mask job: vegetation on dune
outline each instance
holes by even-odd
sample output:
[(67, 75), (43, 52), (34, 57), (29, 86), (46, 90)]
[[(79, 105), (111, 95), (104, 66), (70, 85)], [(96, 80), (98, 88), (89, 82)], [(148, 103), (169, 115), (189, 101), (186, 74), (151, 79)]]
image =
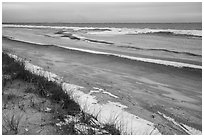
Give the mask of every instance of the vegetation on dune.
[[(2, 74), (3, 72), (2, 79), (3, 89), (9, 82), (11, 83), (16, 79), (31, 83), (36, 86), (34, 88), (30, 87), (26, 88), (25, 92), (26, 94), (33, 93), (40, 97), (40, 98), (44, 98), (49, 100), (53, 103), (60, 105), (60, 107), (54, 107), (50, 110), (53, 114), (53, 119), (54, 123), (53, 124), (57, 125), (60, 134), (70, 134), (72, 135), (85, 134), (89, 135), (94, 134), (121, 134), (118, 130), (111, 125), (104, 125), (97, 122), (96, 118), (90, 115), (85, 113), (81, 110), (79, 105), (72, 100), (62, 89), (60, 86), (53, 82), (49, 81), (44, 77), (33, 74), (24, 68), (24, 63), (20, 62), (16, 62), (13, 58), (9, 57), (6, 53), (2, 52)], [(10, 117), (6, 117), (5, 122), (10, 125), (10, 129), (6, 130), (14, 130), (13, 134), (18, 134), (19, 122), (21, 120), (20, 116), (17, 120), (15, 114)], [(34, 100), (31, 99), (30, 103), (32, 107), (41, 112), (41, 108), (40, 104), (36, 104)], [(16, 96), (10, 95), (9, 98), (11, 101)]]

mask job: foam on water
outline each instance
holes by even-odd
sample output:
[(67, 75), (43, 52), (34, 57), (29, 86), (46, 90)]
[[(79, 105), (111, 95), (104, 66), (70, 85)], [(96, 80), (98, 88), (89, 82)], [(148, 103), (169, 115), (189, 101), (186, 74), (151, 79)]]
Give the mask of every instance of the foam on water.
[[(202, 37), (202, 30), (185, 30), (167, 29), (151, 29), (147, 28), (143, 29), (137, 28), (113, 28), (105, 27), (101, 28), (97, 27), (77, 27), (59, 26), (46, 26), (40, 25), (42, 26), (32, 25), (24, 25), (6, 24), (1, 25), (4, 27), (25, 28), (44, 28), (61, 29), (73, 29), (75, 31), (83, 30), (87, 30), (88, 35), (89, 34), (103, 34), (108, 35), (106, 34), (112, 35), (116, 35), (133, 34), (140, 34), (157, 33), (171, 33), (177, 35), (195, 36)], [(88, 30), (97, 30), (95, 31), (90, 31), (90, 32)]]
[(84, 49), (69, 47), (58, 45), (57, 46), (68, 49), (73, 50), (85, 52), (91, 53), (95, 54), (108, 55), (124, 58), (132, 60), (145, 62), (157, 64), (163, 65), (176, 67), (180, 68), (184, 67), (198, 69), (202, 69), (202, 66), (191, 64), (179, 62), (168, 61), (166, 60), (154, 59), (148, 58), (136, 57), (125, 55), (116, 54), (107, 52), (96, 51), (92, 50)]
[[(112, 56), (128, 59), (138, 61), (150, 63), (163, 65), (168, 66), (170, 66), (180, 68), (184, 68), (182, 67), (197, 69), (202, 69), (202, 66), (191, 64), (180, 62), (169, 61), (167, 60), (155, 59), (139, 57), (131, 56), (127, 55), (123, 55), (114, 53), (98, 51), (93, 50), (85, 49), (70, 47), (59, 45), (52, 45), (55, 46), (71, 50), (79, 51), (84, 52), (95, 54), (103, 55)], [(17, 41), (29, 43), (34, 44), (42, 45), (42, 46), (47, 44), (42, 43), (38, 43), (30, 41), (22, 40), (14, 38), (13, 38), (10, 40), (15, 40)], [(7, 37), (9, 39), (11, 38)]]
[(159, 33), (180, 35), (193, 36), (197, 36), (201, 37), (202, 35), (202, 31), (200, 30), (182, 30), (166, 29), (148, 29), (150, 28), (142, 29), (138, 29), (134, 28), (136, 29), (131, 28), (133, 29), (123, 28), (120, 29), (116, 28), (112, 28), (112, 31), (103, 31), (89, 32), (89, 34), (101, 34), (105, 35), (103, 34), (116, 35), (127, 34), (131, 35), (138, 34), (144, 34)]

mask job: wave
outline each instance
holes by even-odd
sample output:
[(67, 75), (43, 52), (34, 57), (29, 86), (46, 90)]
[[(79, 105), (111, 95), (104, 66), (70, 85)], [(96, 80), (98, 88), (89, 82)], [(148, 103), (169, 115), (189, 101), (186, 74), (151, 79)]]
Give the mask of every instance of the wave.
[(192, 53), (188, 52), (181, 52), (172, 50), (164, 49), (151, 49), (143, 48), (128, 46), (119, 46), (117, 47), (128, 48), (139, 50), (155, 51), (162, 51), (171, 53), (182, 54), (193, 56), (202, 57), (202, 55)]
[[(184, 32), (172, 32), (172, 29), (171, 31), (167, 31), (163, 30), (164, 31), (153, 32), (149, 32), (145, 34), (151, 34), (166, 35), (172, 35), (177, 36), (192, 37), (202, 37), (202, 34), (196, 34), (198, 35), (195, 34), (196, 32), (193, 34), (192, 33), (194, 30), (191, 32), (186, 32), (188, 31)], [(186, 34), (187, 33), (189, 34)]]
[[(151, 63), (161, 65), (170, 66), (178, 68), (184, 68), (197, 69), (202, 70), (202, 66), (191, 64), (179, 62), (170, 61), (166, 60), (156, 59), (149, 58), (137, 57), (127, 55), (123, 55), (114, 53), (98, 51), (86, 49), (76, 48), (72, 47), (68, 47), (60, 45), (52, 45), (50, 46), (55, 46), (63, 48), (70, 50), (78, 51), (83, 52), (94, 54), (104, 55), (117, 57), (122, 58), (128, 59), (130, 60), (139, 61), (147, 63)], [(46, 44), (33, 42), (29, 41), (14, 39), (15, 38), (10, 39), (9, 37), (4, 37), (7, 39), (19, 42), (29, 43), (32, 44), (36, 44), (44, 46), (46, 45), (47, 46)]]
[(40, 26), (30, 25), (24, 25), (6, 24), (1, 25), (4, 27), (25, 28), (37, 28), (41, 29), (45, 28), (62, 29), (71, 29), (75, 31), (85, 31), (85, 33), (97, 35), (99, 34), (106, 35), (129, 35), (146, 34), (162, 34), (167, 35), (165, 34), (172, 35), (186, 36), (195, 37), (202, 37), (202, 30), (185, 30), (167, 29), (151, 29), (147, 28), (143, 29), (137, 28), (113, 28), (105, 27), (101, 28), (97, 27), (77, 27), (59, 26), (46, 26), (38, 25)]
[(67, 37), (71, 39), (78, 40), (82, 39), (78, 37), (73, 35), (74, 34), (68, 33), (66, 34), (64, 34), (60, 37)]
[(111, 44), (115, 44), (114, 43), (105, 41), (103, 40), (90, 39), (85, 37), (79, 36), (80, 35), (70, 33), (66, 31), (59, 31), (53, 34), (60, 34), (62, 38), (63, 37), (67, 37), (73, 40), (81, 40), (89, 42), (99, 43), (111, 45)]
[(167, 35), (183, 36), (198, 37), (202, 37), (202, 31), (200, 30), (182, 30), (166, 29), (148, 29), (150, 28), (142, 29), (135, 29), (137, 28), (131, 29), (123, 28), (121, 29), (116, 28), (112, 29), (112, 31), (107, 31), (93, 32), (89, 32), (89, 34), (93, 34), (98, 35), (98, 34), (102, 35), (106, 34), (107, 35), (129, 35), (146, 34), (158, 34), (165, 35), (169, 34)]
[(111, 29), (107, 28), (103, 28), (89, 27), (76, 27), (60, 26), (52, 26), (36, 25), (25, 25), (9, 24), (3, 24), (2, 27), (13, 28), (33, 28), (44, 29), (48, 28), (53, 29), (71, 29), (77, 31), (84, 30), (88, 30), (86, 31), (90, 30), (97, 31), (97, 30), (108, 31), (112, 29), (110, 28)]
[(69, 34), (71, 35), (64, 35), (60, 37), (69, 37), (70, 39), (81, 40), (89, 42), (99, 43), (111, 45), (114, 44), (114, 43), (101, 40), (91, 39), (90, 39), (83, 37), (73, 34)]
[(85, 41), (97, 43), (101, 43), (111, 45), (115, 43), (99, 40), (91, 39), (90, 39), (85, 39)]
[[(67, 37), (71, 39), (78, 40), (82, 40), (90, 42), (99, 43), (101, 43), (111, 45), (115, 44), (115, 43), (107, 41), (101, 40), (91, 39), (84, 37), (74, 34), (64, 31), (59, 31), (54, 34), (62, 34), (61, 38), (62, 37)], [(202, 55), (197, 54), (189, 52), (181, 52), (173, 50), (165, 49), (154, 49), (144, 48), (129, 46), (116, 46), (118, 47), (125, 48), (129, 48), (139, 50), (154, 51), (162, 51), (170, 53), (180, 54), (192, 56), (202, 57)]]

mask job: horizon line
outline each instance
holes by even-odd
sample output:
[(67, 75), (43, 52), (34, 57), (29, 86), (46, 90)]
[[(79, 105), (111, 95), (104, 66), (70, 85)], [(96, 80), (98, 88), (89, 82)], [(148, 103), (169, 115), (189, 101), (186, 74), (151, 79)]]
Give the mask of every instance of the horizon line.
[(73, 23), (80, 24), (88, 24), (92, 23), (99, 24), (112, 23), (112, 24), (116, 23), (121, 24), (125, 23), (129, 24), (127, 23), (131, 24), (135, 23), (139, 24), (142, 23), (140, 24), (145, 23), (203, 23), (201, 22), (99, 22), (101, 23), (97, 22), (82, 22), (84, 23), (80, 22), (2, 22), (2, 24), (17, 23), (53, 23), (54, 24), (59, 23), (66, 24), (64, 23), (71, 24), (75, 24)]

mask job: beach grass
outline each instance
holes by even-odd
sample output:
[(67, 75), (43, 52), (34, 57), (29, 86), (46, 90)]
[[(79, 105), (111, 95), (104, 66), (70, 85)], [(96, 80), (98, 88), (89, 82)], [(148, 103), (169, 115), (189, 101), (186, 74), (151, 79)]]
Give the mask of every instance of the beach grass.
[(21, 115), (17, 115), (13, 114), (13, 115), (9, 117), (10, 116), (5, 115), (2, 117), (4, 118), (2, 118), (5, 123), (6, 123), (7, 127), (6, 128), (3, 124), (3, 128), (7, 129), (5, 130), (9, 130), (14, 134), (18, 134), (19, 128), (19, 124), (22, 117)]
[[(89, 135), (100, 134), (120, 134), (119, 130), (116, 129), (113, 125), (101, 124), (93, 124), (93, 121), (96, 121), (96, 118), (91, 115), (85, 113), (81, 110), (80, 106), (69, 97), (62, 89), (57, 83), (49, 81), (45, 78), (41, 76), (36, 75), (25, 69), (24, 63), (20, 62), (18, 62), (14, 59), (8, 56), (6, 53), (2, 52), (2, 68), (3, 72), (2, 79), (3, 84), (2, 88), (4, 89), (6, 85), (10, 82), (11, 83), (16, 79), (24, 81), (28, 83), (32, 83), (35, 87), (28, 87), (25, 89), (25, 93), (27, 94), (31, 93), (35, 94), (41, 98), (44, 98), (49, 100), (54, 104), (59, 104), (57, 105), (61, 107), (53, 107), (52, 111), (53, 115), (53, 121), (56, 121), (56, 119), (61, 120), (61, 121), (57, 123), (63, 123), (63, 124), (59, 126), (60, 134), (67, 134), (72, 135), (85, 134)], [(15, 122), (14, 118), (16, 117), (14, 113), (11, 118), (7, 118), (6, 123), (10, 123), (11, 127), (12, 130), (16, 130), (14, 134), (18, 134), (18, 128), (19, 122), (21, 120)], [(41, 107), (40, 105), (35, 103), (35, 101), (31, 99), (30, 102), (31, 107), (39, 111), (41, 111)], [(74, 117), (79, 120), (72, 121), (68, 123), (64, 122), (68, 115)], [(15, 98), (14, 94), (9, 96), (11, 99)], [(77, 128), (77, 125), (80, 125), (80, 128)], [(23, 107), (22, 110), (24, 109)]]

